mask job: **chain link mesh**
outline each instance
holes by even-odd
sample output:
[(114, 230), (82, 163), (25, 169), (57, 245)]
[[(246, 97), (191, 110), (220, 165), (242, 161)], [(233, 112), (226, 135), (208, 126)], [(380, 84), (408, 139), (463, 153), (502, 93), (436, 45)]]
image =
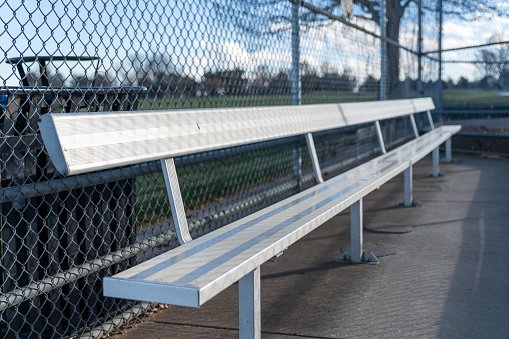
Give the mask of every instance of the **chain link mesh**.
[[(166, 190), (158, 161), (65, 178), (57, 174), (46, 154), (36, 126), (40, 115), (50, 112), (115, 111), (274, 105), (292, 104), (292, 1), (255, 1), (221, 0), (194, 1), (130, 0), (70, 0), (0, 1), (0, 18), (5, 29), (0, 33), (0, 115), (1, 208), (0, 231), (0, 335), (6, 338), (29, 337), (53, 338), (86, 335), (96, 337), (116, 332), (119, 324), (138, 319), (154, 305), (102, 297), (102, 278), (119, 272), (177, 245)], [(387, 67), (382, 78), (380, 29), (378, 19), (379, 1), (369, 1), (374, 7), (366, 8), (354, 1), (354, 17), (345, 21), (339, 0), (316, 0), (299, 3), (301, 12), (299, 73), (302, 104), (378, 100), (382, 79), (388, 99), (415, 97), (418, 93), (418, 6), (410, 0), (396, 26), (390, 4), (407, 2), (387, 1)], [(177, 158), (176, 163), (192, 236), (200, 236), (313, 185), (312, 167), (303, 136)], [(467, 101), (489, 104), (504, 104), (507, 67), (505, 36), (507, 21), (491, 18), (498, 23), (494, 30), (472, 22), (484, 40), (500, 44), (462, 51), (443, 52), (445, 82), (443, 104), (462, 104)], [(315, 142), (325, 179), (336, 175), (382, 153), (373, 124), (315, 134)], [(437, 0), (423, 2), (423, 50), (422, 61), (422, 94), (441, 102), (437, 89), (439, 70)], [(380, 122), (387, 150), (393, 149), (414, 137), (408, 118)], [(456, 47), (452, 38), (459, 18), (445, 18), (443, 48)], [(425, 113), (415, 117), (421, 129), (430, 128)], [(508, 7), (503, 4), (488, 12), (507, 16)], [(476, 42), (458, 39), (461, 45)]]

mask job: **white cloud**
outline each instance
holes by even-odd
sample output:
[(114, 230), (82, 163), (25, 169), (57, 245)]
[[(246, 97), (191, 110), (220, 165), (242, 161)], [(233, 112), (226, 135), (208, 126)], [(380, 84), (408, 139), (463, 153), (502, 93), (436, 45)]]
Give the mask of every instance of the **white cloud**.
[(200, 45), (204, 52), (206, 61), (206, 67), (214, 69), (233, 69), (237, 67), (242, 68), (251, 63), (251, 56), (238, 42), (228, 41), (220, 43), (213, 43), (201, 40)]
[(493, 36), (497, 34), (502, 34), (508, 31), (509, 25), (509, 18), (505, 17), (493, 16), (488, 17), (484, 15), (486, 13), (477, 13), (476, 16), (478, 19), (472, 22), (463, 22), (456, 20), (452, 20), (444, 23), (443, 34), (443, 48), (451, 48), (475, 45), (486, 43)]
[(257, 68), (260, 66), (268, 66), (272, 72), (277, 72), (283, 69), (289, 69), (291, 66), (292, 56), (290, 51), (276, 53), (266, 50), (255, 52), (250, 56), (253, 63), (252, 67)]
[[(319, 71), (322, 65), (327, 65), (328, 69), (333, 69), (339, 73), (349, 70), (362, 82), (368, 74), (379, 76), (378, 66), (380, 62), (380, 44), (378, 40), (359, 31), (348, 27), (340, 23), (328, 21), (321, 25), (310, 26), (303, 32), (301, 42), (301, 55), (303, 59)], [(359, 25), (370, 26), (368, 29), (373, 30), (376, 26), (368, 22), (355, 19)]]
[(466, 26), (464, 22), (448, 21), (443, 24), (443, 31), (444, 35), (450, 35), (455, 37), (459, 39), (467, 39), (475, 37), (477, 32), (478, 32), (478, 28), (475, 22), (471, 23)]
[(197, 55), (190, 57), (192, 65), (189, 70), (190, 74), (198, 79), (202, 77), (205, 72), (211, 70), (222, 70), (240, 68), (245, 70), (253, 65), (253, 59), (251, 54), (238, 43), (232, 41), (228, 41), (220, 43), (214, 43), (202, 40), (195, 44)]
[(497, 4), (496, 2), (496, 7), (500, 9), (505, 8), (509, 9), (509, 2), (498, 2)]

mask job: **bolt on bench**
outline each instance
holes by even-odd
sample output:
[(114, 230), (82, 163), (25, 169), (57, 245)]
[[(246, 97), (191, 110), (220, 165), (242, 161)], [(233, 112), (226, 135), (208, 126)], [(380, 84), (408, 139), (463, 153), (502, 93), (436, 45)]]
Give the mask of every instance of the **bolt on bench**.
[[(450, 160), (451, 150), (450, 137), (460, 130), (461, 126), (444, 126), (434, 128), (430, 112), (435, 106), (430, 98), (375, 102), (294, 106), (131, 112), (83, 113), (73, 114), (47, 114), (42, 116), (39, 125), (44, 143), (56, 169), (65, 176), (154, 160), (161, 161), (177, 236), (181, 246), (111, 277), (104, 278), (104, 296), (193, 307), (198, 307), (234, 283), (239, 281), (239, 322), (240, 336), (244, 338), (259, 338), (261, 334), (260, 293), (260, 265), (283, 252), (286, 248), (346, 208), (351, 207), (351, 251), (343, 253), (339, 261), (378, 263), (374, 254), (363, 252), (362, 229), (362, 198), (403, 171), (405, 184), (403, 206), (410, 206), (414, 203), (412, 195), (412, 165), (428, 154), (433, 153), (433, 175), (438, 177), (438, 146), (446, 142), (446, 159)], [(305, 135), (317, 185), (194, 240), (189, 231), (173, 158), (179, 156), (293, 136)], [(312, 133), (367, 123), (374, 123), (383, 154), (327, 181), (323, 181)], [(379, 120), (403, 117), (409, 118), (416, 138), (386, 153)], [(420, 137), (413, 114), (426, 111), (432, 130)]]

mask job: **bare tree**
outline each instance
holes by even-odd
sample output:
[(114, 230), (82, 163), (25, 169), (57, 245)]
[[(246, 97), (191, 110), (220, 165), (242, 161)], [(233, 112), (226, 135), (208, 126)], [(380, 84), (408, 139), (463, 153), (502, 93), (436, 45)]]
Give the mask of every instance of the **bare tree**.
[[(491, 77), (494, 79), (502, 79), (509, 70), (509, 44), (499, 44), (501, 45), (496, 45), (487, 49), (483, 49), (478, 52), (478, 56), (484, 63), (477, 65), (478, 69), (482, 72), (483, 78)], [(507, 41), (509, 40), (502, 34), (494, 34), (488, 41), (488, 43), (495, 43)]]
[(210, 95), (237, 94), (244, 93), (248, 82), (245, 76), (245, 71), (239, 68), (236, 68), (232, 70), (220, 70), (215, 72), (209, 71), (205, 72), (200, 86), (201, 91)]
[[(271, 23), (289, 23), (291, 19), (289, 11), (278, 5), (281, 1), (273, 0), (232, 0), (228, 1), (220, 0), (214, 0), (214, 7), (219, 14), (228, 19), (236, 26), (241, 28), (247, 33), (258, 35), (276, 33), (280, 30), (289, 29), (289, 25), (271, 25)], [(505, 16), (498, 6), (504, 5), (498, 0), (443, 0), (443, 16), (455, 16), (470, 21), (476, 20), (475, 13), (489, 13), (500, 16)], [(401, 22), (407, 9), (413, 4), (417, 4), (418, 0), (386, 0), (386, 37), (395, 42), (399, 42)], [(387, 60), (389, 96), (397, 96), (399, 90), (400, 50), (398, 46), (393, 44), (387, 44)], [(378, 26), (380, 21), (380, 0), (353, 0), (353, 14), (358, 18), (373, 22)], [(344, 11), (349, 17), (349, 8), (342, 9), (342, 0), (309, 0), (309, 2), (323, 10), (335, 15), (342, 16)], [(301, 21), (304, 26), (315, 26), (329, 23), (330, 19), (318, 13), (303, 8)], [(424, 9), (436, 10), (437, 0), (423, 0)], [(346, 0), (345, 6), (351, 1)], [(297, 0), (287, 0), (293, 2)]]

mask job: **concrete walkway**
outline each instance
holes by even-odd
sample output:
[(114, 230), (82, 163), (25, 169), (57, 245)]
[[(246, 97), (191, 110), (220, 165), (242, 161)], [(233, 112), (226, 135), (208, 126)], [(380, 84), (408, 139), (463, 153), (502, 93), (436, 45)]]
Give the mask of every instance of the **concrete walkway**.
[[(365, 248), (380, 256), (380, 265), (350, 265), (334, 263), (335, 258), (349, 246), (349, 220), (348, 209), (291, 247), (275, 262), (268, 262), (262, 266), (262, 337), (267, 338), (509, 338), (509, 280), (509, 160), (460, 155), (453, 154), (457, 163), (440, 165), (447, 176), (435, 178), (425, 177), (431, 169), (430, 159), (426, 158), (414, 167), (414, 198), (424, 203), (422, 208), (395, 208), (394, 204), (403, 195), (403, 179), (401, 175), (364, 199), (365, 211), (364, 218), (365, 226), (378, 232), (364, 231)], [(237, 288), (235, 284), (199, 309), (172, 307), (156, 312), (114, 338), (238, 338), (238, 305)]]

